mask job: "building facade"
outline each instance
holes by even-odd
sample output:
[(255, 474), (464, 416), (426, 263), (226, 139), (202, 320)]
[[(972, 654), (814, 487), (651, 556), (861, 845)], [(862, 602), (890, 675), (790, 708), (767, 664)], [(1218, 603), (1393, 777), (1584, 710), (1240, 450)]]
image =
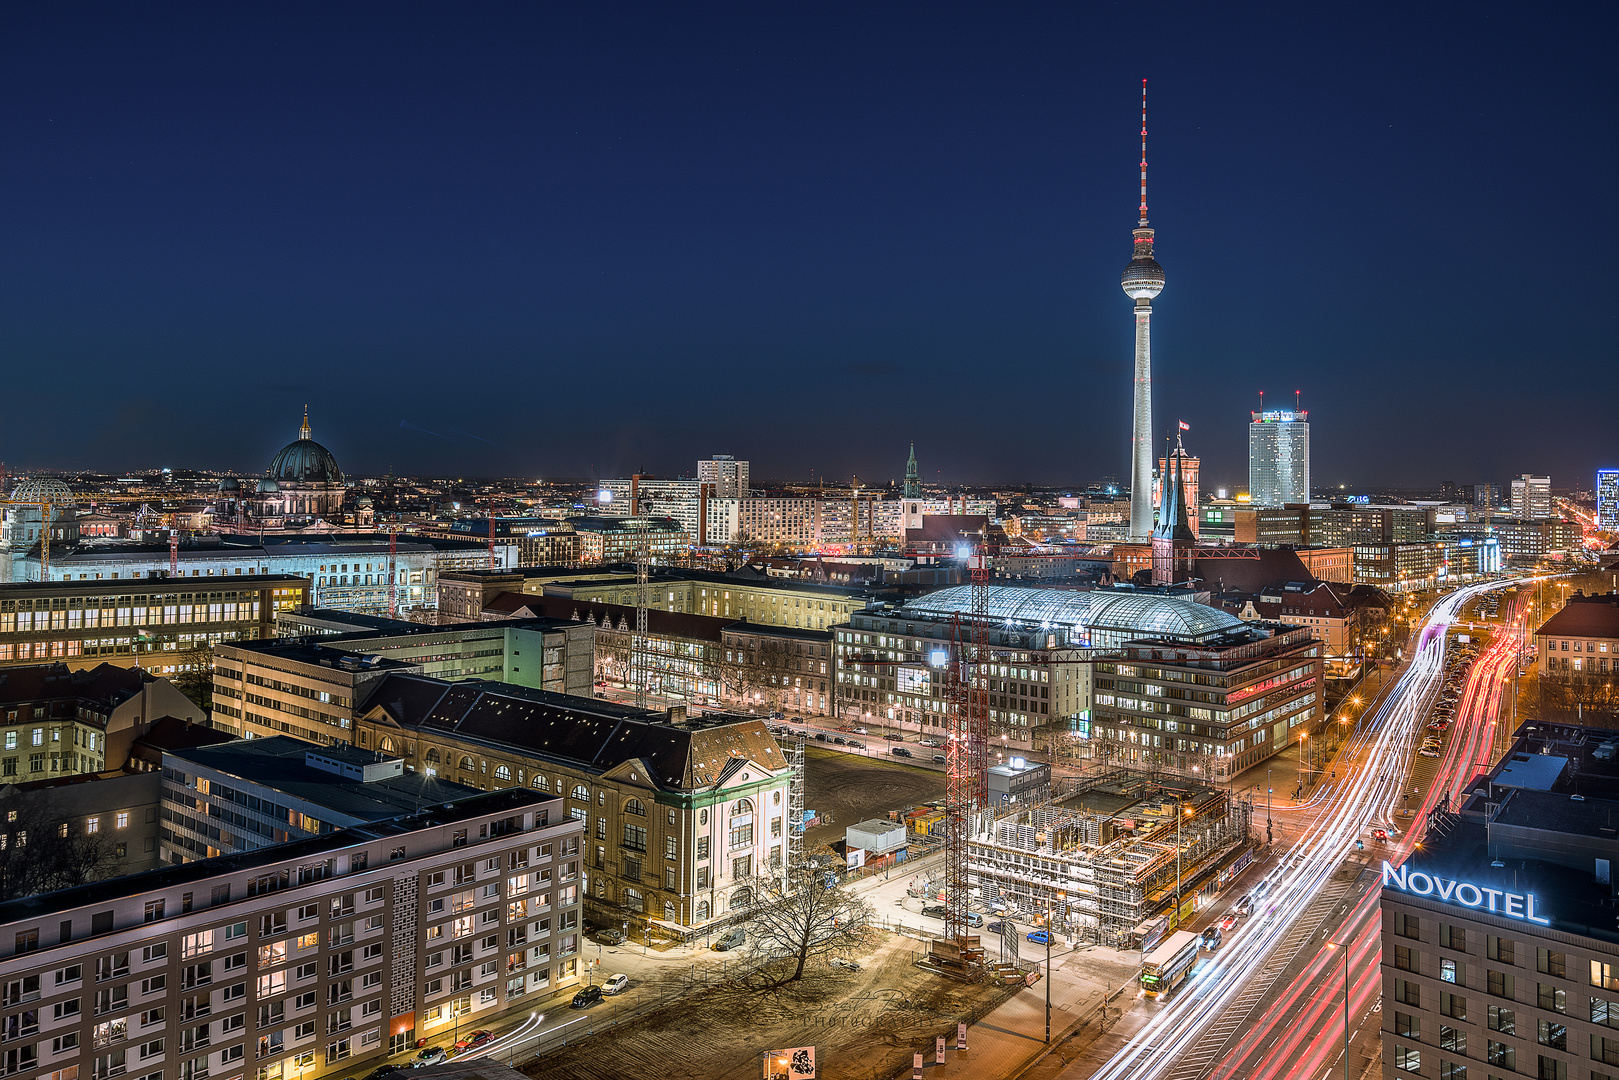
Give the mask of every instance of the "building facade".
[(1619, 788), (1611, 764), (1616, 747), (1612, 730), (1541, 724), (1526, 729), (1488, 776), (1475, 781), (1455, 812), (1435, 812), (1420, 850), (1398, 863), (1373, 863), (1380, 868), (1382, 1076), (1389, 1078), (1519, 1076), (1600, 1080), (1619, 1074), (1619, 933), (1614, 930), (1612, 868), (1619, 855), (1611, 823), (1619, 812)]
[(1536, 669), (1542, 679), (1578, 686), (1610, 683), (1610, 676), (1619, 676), (1619, 593), (1595, 594), (1577, 592), (1568, 598), (1568, 603), (1539, 626), (1533, 634), (1537, 651)]
[(396, 673), (370, 693), (359, 731), (359, 746), (401, 756), (407, 768), (488, 789), (529, 788), (566, 799), (566, 812), (585, 826), (584, 876), (591, 914), (607, 923), (625, 921), (682, 938), (742, 913), (752, 902), (756, 878), (779, 873), (786, 863), (788, 790), (793, 776), (785, 758), (761, 720), (711, 715), (688, 719), (682, 706), (660, 714), (595, 699), (556, 695), (493, 684), (449, 683)]
[(1308, 411), (1267, 410), (1251, 413), (1249, 432), (1249, 483), (1251, 504), (1256, 507), (1278, 507), (1295, 503), (1308, 503), (1310, 499), (1310, 467)]
[(58, 661), (74, 668), (94, 667), (104, 663), (125, 667), (139, 666), (160, 674), (174, 675), (187, 663), (182, 656), (192, 650), (233, 641), (255, 640), (274, 637), (276, 612), (309, 602), (309, 579), (289, 575), (267, 574), (181, 583), (173, 580), (73, 581), (0, 584), (0, 667)]
[(653, 562), (668, 562), (685, 555), (692, 542), (691, 536), (679, 522), (669, 516), (612, 518), (602, 517), (584, 517), (567, 519), (578, 537), (580, 563), (589, 564), (633, 562), (643, 547)]
[(1110, 658), (1095, 665), (1091, 734), (1093, 758), (1130, 768), (1163, 770), (1181, 775), (1226, 780), (1318, 730), (1323, 719), (1323, 645), (1311, 631), (1273, 623), (1248, 623), (1243, 630), (1211, 635), (1194, 645), (1168, 640), (1139, 639), (1109, 653)]
[(743, 499), (749, 495), (749, 462), (730, 455), (716, 455), (707, 459), (700, 459), (697, 464), (697, 478), (700, 483), (711, 485), (711, 494), (723, 498)]
[(1609, 532), (1619, 532), (1619, 469), (1599, 469), (1596, 475), (1596, 487), (1597, 507), (1596, 524), (1599, 529)]
[(446, 806), (235, 856), (173, 866), (0, 905), (0, 940), (13, 946), (0, 961), (7, 997), (10, 1070), (56, 1078), (137, 1076), (300, 1078), (355, 1076), (373, 1061), (408, 1050), (419, 1036), (432, 1041), (533, 996), (578, 982), (581, 935), (580, 829), (554, 797), (515, 789), (477, 795)]
[(1510, 509), (1514, 517), (1524, 519), (1552, 517), (1554, 513), (1552, 501), (1549, 476), (1538, 476), (1524, 474), (1510, 480)]
[(123, 668), (104, 663), (92, 669), (71, 669), (61, 663), (0, 669), (0, 784), (123, 769), (128, 762), (131, 744), (163, 716), (202, 723), (203, 712), (168, 681), (140, 668)]

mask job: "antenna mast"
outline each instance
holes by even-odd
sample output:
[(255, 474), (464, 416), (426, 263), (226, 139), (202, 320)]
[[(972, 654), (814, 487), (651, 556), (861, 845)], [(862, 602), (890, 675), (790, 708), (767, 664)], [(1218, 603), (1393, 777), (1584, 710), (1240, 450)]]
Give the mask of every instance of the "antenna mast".
[(1147, 110), (1146, 96), (1147, 90), (1147, 81), (1144, 77), (1142, 84), (1141, 146), (1139, 225), (1145, 227), (1148, 223), (1147, 215), (1148, 211), (1146, 195), (1147, 161), (1146, 146), (1147, 128), (1146, 124)]

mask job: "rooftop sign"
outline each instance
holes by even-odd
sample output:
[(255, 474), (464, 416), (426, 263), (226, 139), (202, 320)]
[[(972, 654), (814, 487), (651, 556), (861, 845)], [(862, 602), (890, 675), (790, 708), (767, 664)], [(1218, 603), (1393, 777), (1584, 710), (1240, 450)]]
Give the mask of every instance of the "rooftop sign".
[(1519, 894), (1477, 885), (1470, 882), (1442, 878), (1422, 871), (1409, 871), (1406, 866), (1395, 867), (1385, 860), (1382, 864), (1382, 886), (1417, 895), (1436, 897), (1440, 900), (1472, 908), (1482, 908), (1488, 912), (1548, 926), (1551, 921), (1537, 914), (1534, 893)]

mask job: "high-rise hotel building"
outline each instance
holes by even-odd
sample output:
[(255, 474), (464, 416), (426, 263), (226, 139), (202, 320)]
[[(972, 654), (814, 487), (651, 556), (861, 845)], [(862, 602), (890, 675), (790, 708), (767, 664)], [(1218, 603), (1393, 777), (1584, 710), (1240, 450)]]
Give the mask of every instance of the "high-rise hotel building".
[(1267, 410), (1252, 412), (1249, 430), (1249, 482), (1251, 505), (1258, 507), (1276, 507), (1298, 503), (1308, 503), (1310, 496), (1310, 462), (1308, 412), (1304, 410)]
[(1544, 724), (1527, 728), (1493, 771), (1475, 781), (1457, 810), (1435, 812), (1418, 851), (1400, 863), (1381, 861), (1382, 1074), (1389, 1078), (1433, 1077), (1455, 1080), (1524, 1076), (1569, 1080), (1612, 1080), (1619, 1075), (1619, 910), (1612, 871), (1619, 858), (1619, 731)]

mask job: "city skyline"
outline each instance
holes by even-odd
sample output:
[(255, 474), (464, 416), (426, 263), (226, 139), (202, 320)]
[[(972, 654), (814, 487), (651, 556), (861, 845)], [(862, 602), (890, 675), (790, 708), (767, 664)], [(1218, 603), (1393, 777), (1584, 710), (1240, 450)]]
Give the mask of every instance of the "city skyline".
[[(1612, 461), (1598, 402), (1614, 390), (1611, 268), (1597, 259), (1555, 338), (1525, 301), (1564, 244), (1541, 162), (1559, 161), (1559, 191), (1598, 191), (1612, 159), (1589, 42), (1525, 18), (1407, 19), (1398, 38), (1315, 20), (1223, 20), (1205, 12), (940, 14), (919, 32), (907, 8), (848, 20), (783, 12), (703, 17), (629, 8), (592, 13), (406, 14), (371, 48), (371, 21), (348, 13), (305, 35), (279, 19), (226, 10), (197, 19), (112, 11), (94, 30), (54, 11), (15, 17), (5, 45), (6, 122), (17, 151), (0, 187), (11, 210), (12, 254), (0, 285), (0, 346), (15, 394), (37, 403), (0, 433), (0, 460), (26, 468), (245, 467), (279, 444), (286, 417), (310, 400), (330, 444), (358, 472), (584, 476), (676, 471), (717, 445), (746, 447), (759, 475), (793, 479), (892, 470), (914, 436), (934, 473), (964, 483), (1071, 483), (1127, 474), (1130, 339), (1116, 290), (1117, 238), (1135, 180), (1134, 87), (1152, 79), (1158, 223), (1171, 230), (1176, 300), (1157, 320), (1157, 417), (1191, 421), (1211, 485), (1241, 482), (1244, 433), (1234, 421), (1259, 395), (1301, 390), (1318, 417), (1314, 469), (1323, 481), (1424, 484), (1442, 477), (1587, 476)], [(494, 413), (446, 416), (434, 388), (487, 380), (528, 402), (613, 398), (613, 421), (554, 405), (538, 437)], [(937, 418), (969, 409), (1020, 419), (1017, 440), (933, 431), (930, 419), (878, 434), (867, 408)], [(1578, 200), (1582, 248), (1608, 247), (1616, 220), (1601, 200)], [(868, 407), (828, 412), (792, 408), (806, 378)], [(1154, 41), (1150, 66), (1107, 45), (1126, 33)], [(1530, 373), (1580, 371), (1579, 395)], [(63, 370), (97, 392), (71, 401), (59, 392)], [(1514, 418), (1484, 438), (1479, 426), (1511, 400)], [(1416, 252), (1446, 268), (1414, 279), (1405, 267)], [(1515, 62), (1480, 69), (1472, 58), (1504, 51)]]

